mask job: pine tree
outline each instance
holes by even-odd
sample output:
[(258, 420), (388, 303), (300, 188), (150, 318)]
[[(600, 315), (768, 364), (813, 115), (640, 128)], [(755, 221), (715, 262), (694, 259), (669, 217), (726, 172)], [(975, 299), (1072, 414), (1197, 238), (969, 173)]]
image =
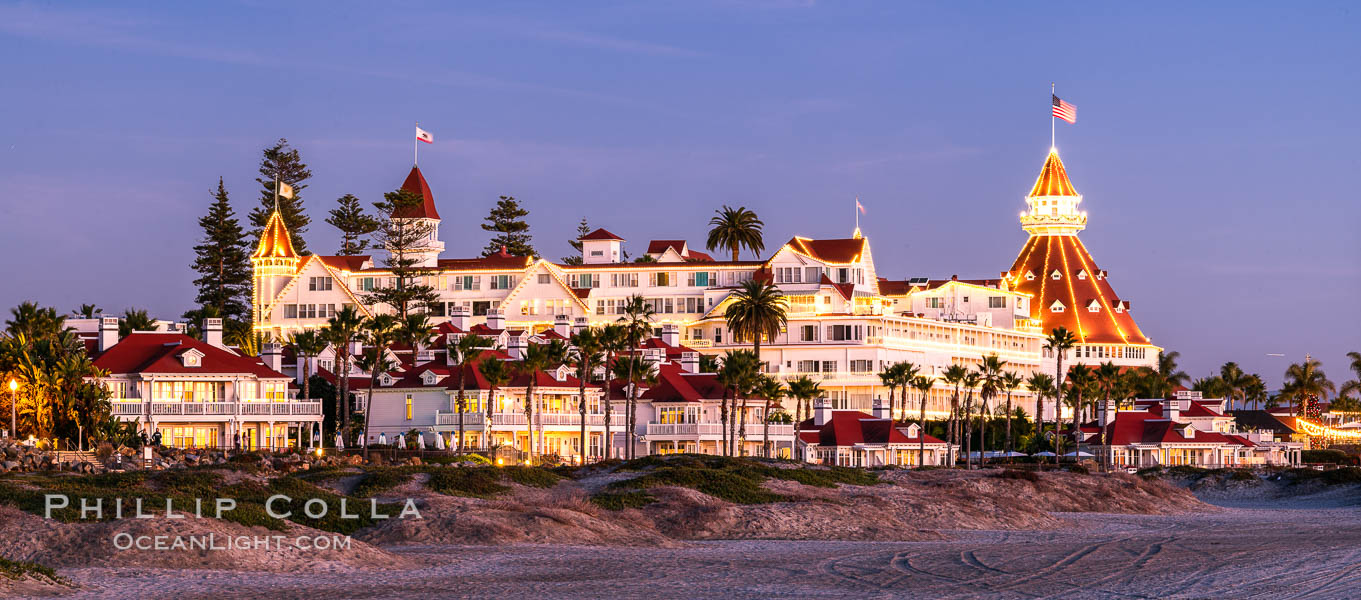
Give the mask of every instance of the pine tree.
[(358, 198), (350, 194), (346, 194), (337, 200), (339, 206), (329, 212), (330, 217), (325, 221), (342, 232), (342, 244), (337, 254), (343, 256), (352, 256), (360, 254), (369, 247), (370, 240), (365, 238), (379, 229), (379, 221), (365, 212)]
[(198, 221), (204, 232), (202, 242), (194, 247), (196, 258), (191, 268), (201, 275), (193, 282), (197, 289), (196, 302), (202, 307), (211, 307), (224, 318), (248, 318), (247, 303), (251, 289), (251, 269), (247, 242), (242, 228), (233, 211), (223, 182), (221, 178), (208, 213)]
[(276, 180), (291, 186), (294, 193), (293, 198), (277, 197), (279, 209), (290, 235), (293, 247), (301, 255), (309, 254), (302, 236), (311, 220), (303, 213), (302, 192), (307, 186), (304, 182), (312, 176), (306, 164), (302, 162), (298, 151), (290, 147), (286, 139), (280, 138), (275, 145), (264, 150), (259, 169), (260, 178), (255, 179), (261, 186), (260, 204), (249, 214), (257, 241), (275, 206)]
[(577, 234), (574, 238), (569, 240), (569, 244), (576, 252), (576, 254), (561, 258), (564, 264), (575, 265), (579, 265), (583, 263), (583, 258), (581, 255), (583, 247), (581, 238), (588, 234), (591, 230), (585, 217), (583, 217), (580, 222), (577, 228)]
[(514, 256), (538, 256), (531, 243), (532, 237), (528, 231), (529, 225), (522, 219), (529, 214), (527, 210), (521, 208), (515, 198), (510, 196), (500, 196), (498, 203), (490, 212), (481, 228), (495, 234), (483, 251), (483, 257), (498, 253), (504, 247), (507, 253)]
[(421, 276), (426, 269), (419, 266), (419, 259), (410, 252), (422, 247), (433, 231), (433, 225), (418, 219), (390, 218), (397, 209), (422, 203), (422, 197), (402, 188), (384, 195), (384, 201), (373, 203), (379, 215), (388, 215), (382, 219), (373, 235), (373, 247), (387, 249), (389, 255), (382, 263), (393, 275), (395, 283), (394, 287), (381, 287), (366, 293), (365, 300), (371, 304), (387, 304), (397, 311), (401, 319), (405, 319), (412, 309), (439, 302), (439, 295), (434, 287), (421, 283)]

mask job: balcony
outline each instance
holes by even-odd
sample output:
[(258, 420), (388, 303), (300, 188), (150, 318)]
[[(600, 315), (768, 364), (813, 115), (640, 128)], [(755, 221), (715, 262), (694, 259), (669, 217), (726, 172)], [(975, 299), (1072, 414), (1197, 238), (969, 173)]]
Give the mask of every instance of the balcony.
[[(581, 415), (577, 413), (536, 413), (534, 417), (536, 425), (549, 426), (566, 426), (581, 427)], [(526, 415), (521, 412), (512, 412), (510, 413), (496, 413), (492, 415), (491, 423), (493, 427), (526, 427)], [(586, 426), (604, 426), (604, 414), (586, 414)], [(623, 422), (618, 414), (612, 417), (612, 425), (619, 425)], [(449, 416), (456, 419), (456, 414), (451, 413)]]
[[(652, 422), (646, 424), (643, 434), (649, 437), (718, 439), (722, 437), (724, 424), (711, 422), (695, 423), (662, 423)], [(770, 439), (781, 439), (786, 440), (794, 435), (794, 425), (769, 424)], [(760, 440), (764, 424), (758, 423), (747, 423), (744, 428), (747, 440)]]
[(144, 417), (149, 415), (154, 418), (183, 416), (188, 417), (276, 416), (308, 416), (313, 417), (322, 415), (322, 406), (320, 402), (302, 402), (298, 401), (278, 402), (206, 402), (152, 401), (148, 403), (138, 400), (128, 400), (124, 399), (111, 401), (112, 414), (121, 417)]

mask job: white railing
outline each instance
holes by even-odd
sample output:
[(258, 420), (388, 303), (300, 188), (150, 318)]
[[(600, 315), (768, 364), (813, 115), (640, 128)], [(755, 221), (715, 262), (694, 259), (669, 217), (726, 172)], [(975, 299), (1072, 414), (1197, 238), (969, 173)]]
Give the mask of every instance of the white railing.
[[(534, 416), (536, 425), (551, 426), (581, 426), (581, 415), (577, 413), (539, 413)], [(526, 416), (522, 413), (494, 413), (491, 420), (492, 426), (526, 426)], [(587, 426), (603, 426), (605, 417), (601, 414), (587, 414), (586, 419)], [(449, 415), (456, 419), (454, 412)], [(618, 424), (617, 416), (613, 421)]]
[[(463, 413), (464, 417), (464, 425), (468, 428), (481, 428), (485, 420), (485, 413), (478, 411), (469, 411)], [(447, 426), (458, 426), (458, 412), (454, 411), (437, 411), (436, 416), (436, 425)]]
[(837, 371), (833, 372), (783, 372), (778, 374), (779, 377), (786, 379), (794, 379), (805, 376), (815, 381), (851, 380), (862, 379), (877, 381), (878, 377), (876, 373), (870, 372), (863, 373), (842, 371)]
[[(199, 402), (153, 401), (150, 405), (150, 415), (155, 416), (269, 416), (273, 415), (288, 416), (315, 416), (323, 414), (321, 402)], [(112, 403), (112, 414), (119, 416), (144, 416), (145, 403), (120, 401)]]
[[(645, 434), (651, 436), (691, 436), (722, 437), (725, 424), (708, 422), (702, 423), (675, 423), (665, 424), (652, 422), (646, 425)], [(794, 425), (770, 424), (769, 431), (771, 439), (792, 437)], [(746, 423), (745, 430), (747, 439), (759, 439), (762, 434), (763, 427), (762, 423)]]
[(142, 401), (115, 401), (111, 402), (112, 414), (116, 416), (141, 416), (144, 412)]

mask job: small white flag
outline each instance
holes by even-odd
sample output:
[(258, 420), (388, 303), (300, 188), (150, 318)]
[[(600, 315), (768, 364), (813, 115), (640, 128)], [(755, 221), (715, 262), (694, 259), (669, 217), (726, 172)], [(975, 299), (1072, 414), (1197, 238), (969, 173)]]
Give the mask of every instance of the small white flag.
[(433, 135), (430, 133), (418, 127), (416, 129), (416, 138), (420, 141), (433, 144)]
[(293, 187), (286, 183), (280, 182), (279, 183), (278, 195), (285, 198), (290, 199), (294, 199), (294, 191)]

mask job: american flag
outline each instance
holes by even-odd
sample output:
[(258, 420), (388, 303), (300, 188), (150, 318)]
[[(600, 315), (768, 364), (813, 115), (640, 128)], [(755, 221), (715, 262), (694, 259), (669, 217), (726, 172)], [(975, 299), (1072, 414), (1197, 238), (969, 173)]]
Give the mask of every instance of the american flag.
[(1076, 107), (1054, 95), (1051, 94), (1052, 98), (1052, 116), (1062, 119), (1071, 124), (1076, 123)]

